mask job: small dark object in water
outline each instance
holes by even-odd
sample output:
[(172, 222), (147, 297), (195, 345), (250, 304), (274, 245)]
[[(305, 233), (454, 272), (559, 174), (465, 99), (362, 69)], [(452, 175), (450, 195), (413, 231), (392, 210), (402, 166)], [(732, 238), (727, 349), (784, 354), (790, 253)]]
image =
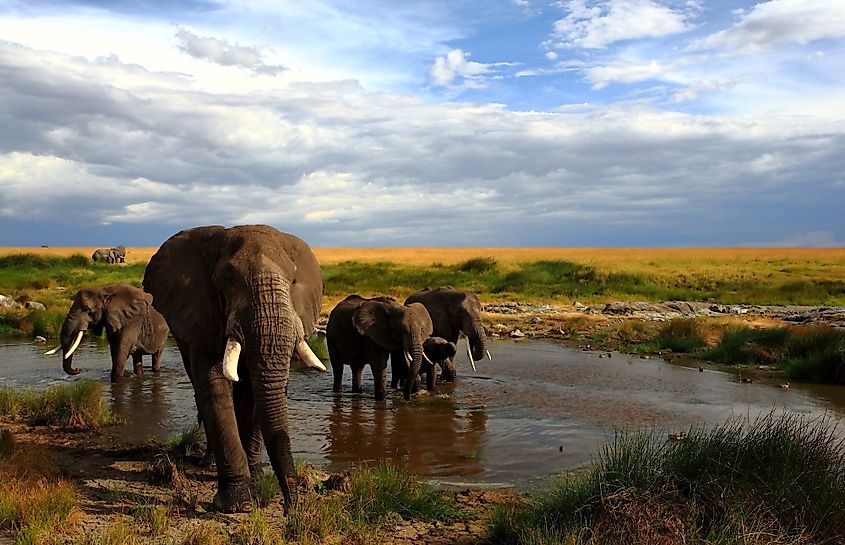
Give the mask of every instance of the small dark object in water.
[(703, 372), (704, 371), (703, 367), (699, 366), (698, 369), (699, 372)]

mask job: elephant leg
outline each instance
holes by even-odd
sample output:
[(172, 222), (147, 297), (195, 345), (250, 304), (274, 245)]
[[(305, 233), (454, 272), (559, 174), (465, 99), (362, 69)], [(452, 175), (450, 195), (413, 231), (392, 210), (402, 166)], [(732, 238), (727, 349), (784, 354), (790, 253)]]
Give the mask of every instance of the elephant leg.
[(213, 452), (217, 467), (218, 487), (215, 502), (225, 513), (251, 511), (251, 501), (249, 471), (247, 459), (238, 430), (232, 393), (231, 383), (224, 377), (222, 362), (209, 363), (209, 356), (191, 353), (191, 377), (194, 385), (196, 402), (204, 421), (208, 443)]
[(247, 372), (245, 370), (240, 381), (233, 384), (233, 396), (234, 406), (240, 439), (246, 455), (252, 483), (260, 475), (260, 456), (262, 441), (261, 431), (256, 421), (254, 403), (254, 398)]
[(407, 363), (402, 352), (400, 351), (391, 353), (390, 360), (391, 358), (391, 380), (390, 385), (392, 389), (402, 386), (407, 372)]
[(125, 367), (125, 363), (129, 356), (129, 349), (125, 346), (120, 337), (115, 336), (109, 339), (112, 364), (111, 374), (110, 378), (112, 383), (120, 382), (126, 376)]
[(352, 393), (362, 393), (363, 391), (362, 379), (364, 367), (360, 365), (353, 365), (352, 368)]
[(338, 353), (338, 351), (334, 343), (330, 339), (327, 343), (328, 347), (330, 362), (332, 367), (333, 377), (333, 392), (340, 392), (341, 390), (343, 374), (343, 364)]
[(385, 361), (382, 365), (378, 365), (371, 367), (374, 379), (374, 399), (377, 401), (382, 401), (386, 399), (387, 377), (387, 362)]
[(140, 352), (132, 353), (133, 365), (133, 370), (136, 375), (142, 375), (144, 374), (142, 358), (142, 354)]
[(152, 371), (156, 374), (160, 372), (160, 367), (161, 357), (164, 349), (156, 350), (152, 355)]
[(432, 394), (435, 390), (437, 378), (437, 370), (436, 365), (431, 364), (429, 367), (426, 378), (427, 378), (426, 383), (427, 390)]

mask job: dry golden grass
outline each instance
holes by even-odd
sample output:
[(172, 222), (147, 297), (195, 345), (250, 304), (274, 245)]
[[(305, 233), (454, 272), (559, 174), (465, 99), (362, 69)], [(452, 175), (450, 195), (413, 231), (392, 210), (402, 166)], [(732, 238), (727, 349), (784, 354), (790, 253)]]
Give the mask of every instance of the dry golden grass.
[[(349, 261), (372, 262), (391, 262), (409, 265), (427, 266), (436, 263), (449, 264), (460, 263), (476, 257), (492, 257), (503, 265), (542, 260), (563, 260), (594, 265), (600, 267), (611, 266), (615, 269), (626, 268), (641, 270), (650, 266), (663, 268), (670, 264), (677, 266), (711, 266), (719, 264), (735, 264), (782, 261), (786, 262), (829, 263), (845, 267), (845, 248), (481, 248), (451, 248), (418, 247), (414, 248), (313, 248), (320, 263), (328, 264)], [(90, 256), (97, 247), (1, 247), (0, 256), (18, 253), (31, 253), (36, 255), (64, 257), (76, 254)], [(148, 261), (158, 247), (127, 247), (127, 262)]]

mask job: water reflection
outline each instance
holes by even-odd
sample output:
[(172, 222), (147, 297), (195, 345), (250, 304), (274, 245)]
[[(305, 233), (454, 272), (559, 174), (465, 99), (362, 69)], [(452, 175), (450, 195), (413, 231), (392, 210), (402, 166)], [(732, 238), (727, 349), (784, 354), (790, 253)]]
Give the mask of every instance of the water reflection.
[(479, 462), (483, 454), (483, 439), (489, 417), (484, 409), (460, 410), (453, 399), (440, 397), (409, 403), (396, 402), (391, 406), (360, 397), (350, 400), (336, 396), (332, 404), (324, 452), (326, 459), (335, 467), (344, 467), (354, 462), (390, 461), (408, 469), (415, 474), (429, 476), (465, 476), (479, 474), (484, 470)]

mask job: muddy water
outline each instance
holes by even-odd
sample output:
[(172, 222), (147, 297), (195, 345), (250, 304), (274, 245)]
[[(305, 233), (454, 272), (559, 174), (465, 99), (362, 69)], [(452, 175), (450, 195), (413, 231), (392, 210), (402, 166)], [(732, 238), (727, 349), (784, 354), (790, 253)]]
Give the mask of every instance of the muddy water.
[[(681, 365), (617, 354), (607, 358), (541, 341), (499, 342), (490, 347), (495, 360), (480, 362), (476, 373), (470, 370), (465, 355), (458, 362), (460, 376), (456, 383), (440, 385), (437, 394), (406, 403), (399, 396), (382, 403), (373, 402), (371, 376), (365, 371), (365, 394), (352, 395), (350, 371), (346, 371), (343, 394), (331, 393), (331, 375), (304, 369), (293, 369), (288, 390), (294, 455), (335, 471), (363, 461), (392, 460), (415, 473), (447, 483), (510, 484), (528, 488), (552, 474), (588, 463), (618, 428), (654, 427), (676, 432), (698, 424), (720, 424), (732, 416), (754, 416), (774, 410), (785, 410), (809, 416), (826, 415), (845, 424), (845, 387), (793, 384), (785, 390), (776, 382), (741, 383), (734, 373), (707, 369), (700, 373), (697, 364)], [(78, 377), (66, 377), (61, 370), (59, 357), (44, 357), (44, 348), (21, 342), (0, 340), (0, 384), (39, 388), (89, 377), (103, 382), (111, 408), (127, 420), (127, 425), (103, 431), (103, 442), (111, 444), (169, 438), (195, 422), (194, 395), (174, 346), (169, 347), (162, 361), (162, 374), (131, 378), (118, 385), (109, 384), (109, 347), (101, 340), (86, 341), (73, 363), (86, 371)]]

